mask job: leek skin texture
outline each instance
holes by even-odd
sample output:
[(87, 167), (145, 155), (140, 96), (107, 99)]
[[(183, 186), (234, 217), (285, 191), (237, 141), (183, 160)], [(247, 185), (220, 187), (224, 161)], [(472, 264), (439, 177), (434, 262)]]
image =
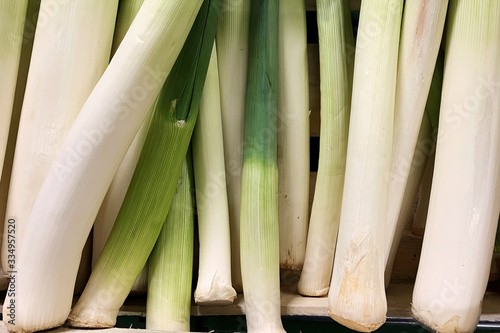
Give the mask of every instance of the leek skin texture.
[(248, 332), (285, 332), (281, 323), (280, 306), (280, 283), (278, 203), (277, 127), (278, 37), (279, 0), (252, 0), (250, 22), (252, 27), (249, 38), (248, 75), (245, 114), (244, 149), (241, 202), (241, 259), (243, 290), (245, 297), (246, 317)]
[(240, 1), (222, 1), (216, 37), (219, 72), (224, 148), (224, 155), (226, 166), (226, 176), (231, 236), (231, 265), (233, 286), (237, 292), (242, 292), (242, 285), (240, 255), (240, 215), (241, 193), (241, 177), (243, 161), (244, 118), (247, 75), (249, 25), (251, 0), (244, 0)]
[(2, 174), (2, 170), (7, 144), (9, 128), (13, 107), (14, 99), (16, 88), (16, 82), (20, 60), (23, 38), (23, 34), (28, 4), (28, 0), (2, 0), (0, 3), (0, 70), (1, 74), (0, 78), (0, 175)]
[(198, 112), (199, 103), (215, 35), (217, 19), (213, 1), (205, 1), (180, 54), (157, 100), (147, 137), (126, 196), (107, 242), (84, 291), (69, 317), (69, 324), (75, 327), (111, 327), (115, 324), (118, 311), (144, 266), (152, 250), (167, 216), (170, 204), (174, 195), (187, 151)]
[(329, 289), (340, 217), (344, 179), (351, 103), (354, 56), (347, 51), (354, 49), (354, 41), (350, 9), (348, 0), (318, 0), (317, 4), (320, 60), (321, 117), (320, 150), (317, 178), (309, 228), (305, 262), (298, 285), (298, 290), (302, 295), (311, 296), (326, 296)]
[(145, 0), (120, 0), (118, 8), (118, 12), (112, 46), (111, 55), (113, 56), (121, 43), (129, 28)]
[[(202, 1), (168, 1), (146, 0), (108, 67), (87, 100), (67, 136), (41, 188), (26, 228), (25, 241), (29, 246), (19, 250), (16, 280), (16, 317), (15, 326), (5, 322), (10, 331), (37, 331), (62, 325), (70, 312), (74, 285), (81, 253), (109, 184), (129, 146), (155, 100), (183, 45)], [(79, 154), (82, 147), (89, 149)], [(6, 301), (10, 303), (12, 298), (7, 297)], [(143, 92), (138, 99), (137, 92)], [(5, 311), (4, 318), (9, 314)]]
[(428, 161), (435, 149), (435, 143), (433, 135), (433, 130), (428, 114), (424, 113), (420, 131), (411, 165), (399, 215), (393, 243), (391, 247), (385, 270), (385, 286), (388, 287), (391, 277), (393, 266), (400, 243), (407, 225), (412, 223), (415, 203)]
[(329, 316), (338, 322), (354, 330), (367, 332), (375, 330), (385, 322), (387, 307), (384, 286), (385, 248), (386, 237), (384, 237), (387, 214), (388, 175), (390, 170), (396, 85), (398, 49), (403, 4), (402, 0), (364, 0), (361, 6), (353, 81), (353, 89), (346, 168), (340, 223), (329, 296)]
[[(44, 180), (74, 121), (108, 64), (118, 3), (118, 0), (104, 2), (95, 0), (87, 2), (62, 2), (55, 5), (49, 1), (41, 2), (38, 26), (36, 32), (18, 132), (6, 212), (6, 217), (16, 219), (16, 252), (20, 253), (31, 211)], [(7, 241), (7, 224), (4, 224), (4, 241), (2, 245), (2, 265), (7, 265), (8, 254)]]
[[(8, 193), (13, 162), (15, 146), (23, 98), (25, 89), (34, 37), (34, 33), (40, 4), (40, 0), (29, 1), (27, 9), (23, 33), (23, 39), (18, 72), (17, 73), (16, 87), (12, 110), (9, 127), (6, 149), (0, 181), (0, 219), (0, 227), (3, 231), (4, 222), (7, 220), (5, 217)], [(9, 282), (6, 272), (8, 269), (1, 268), (0, 275), (0, 290), (5, 290)]]
[(191, 291), (193, 268), (194, 229), (194, 188), (191, 153), (189, 150), (183, 165), (180, 178), (166, 219), (150, 257), (146, 320), (146, 329), (190, 332)]
[(199, 304), (231, 304), (236, 297), (236, 291), (232, 288), (231, 273), (231, 254), (229, 216), (224, 156), (219, 81), (216, 47), (214, 45), (200, 103), (200, 109), (192, 140), (193, 156), (198, 218), (199, 252), (199, 267), (198, 280), (194, 296), (195, 302)]
[[(429, 208), (421, 256), (412, 301), (413, 316), (417, 321), (435, 331), (442, 332), (474, 332), (481, 312), (481, 305), (488, 279), (500, 207), (500, 197), (497, 192), (500, 185), (500, 65), (500, 2), (471, 0), (463, 1), (451, 0), (449, 9), (446, 42), (443, 87), (436, 155)], [(453, 230), (452, 238), (449, 230)]]
[(418, 202), (415, 213), (414, 217), (412, 230), (412, 234), (419, 237), (423, 237), (424, 235), (425, 228), (429, 206), (434, 167), (435, 161), (435, 151), (429, 158), (419, 190), (418, 198)]
[[(96, 264), (115, 221), (131, 180), (146, 137), (152, 112), (150, 111), (146, 119), (129, 148), (109, 187), (93, 226), (92, 263), (92, 267)], [(123, 0), (119, 2), (117, 21), (114, 34), (111, 54), (115, 53), (144, 1), (145, 0)], [(132, 293), (137, 294), (145, 292), (147, 288), (148, 272), (147, 274), (147, 263), (143, 271), (132, 288)]]
[(398, 219), (405, 203), (404, 196), (412, 169), (412, 160), (414, 156), (426, 103), (441, 42), (448, 4), (448, 0), (426, 0), (424, 1), (406, 1), (404, 10), (399, 54), (395, 112), (394, 117), (394, 132), (391, 171), (389, 178), (388, 211), (386, 228), (388, 236), (386, 243), (386, 264), (391, 254), (391, 248), (397, 247), (399, 243), (399, 236), (404, 228), (400, 223), (405, 223), (404, 219)]
[(307, 238), (309, 210), (309, 164), (309, 90), (305, 4), (303, 0), (285, 0), (280, 2), (279, 15), (279, 54), (278, 115), (278, 198), (280, 241), (280, 265), (282, 269), (301, 270), (304, 264)]

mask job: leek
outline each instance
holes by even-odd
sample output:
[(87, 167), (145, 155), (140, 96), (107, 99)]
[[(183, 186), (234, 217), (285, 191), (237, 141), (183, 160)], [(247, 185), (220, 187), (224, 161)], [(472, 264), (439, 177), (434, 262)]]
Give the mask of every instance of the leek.
[(298, 286), (299, 293), (309, 296), (323, 296), (327, 294), (329, 289), (340, 217), (346, 158), (349, 121), (349, 117), (351, 106), (352, 82), (354, 59), (348, 56), (347, 50), (354, 48), (354, 41), (350, 10), (348, 0), (317, 0), (320, 60), (321, 118), (320, 151), (315, 192), (311, 214), (305, 262)]
[(156, 330), (179, 331), (190, 331), (191, 291), (193, 264), (194, 230), (194, 209), (193, 180), (190, 151), (188, 151), (174, 197), (173, 197), (168, 214), (150, 258), (146, 321), (146, 328)]
[[(34, 37), (34, 32), (40, 4), (40, 0), (29, 1), (26, 13), (23, 35), (23, 40), (20, 57), (19, 68), (16, 74), (17, 79), (12, 109), (12, 113), (8, 113), (10, 117), (8, 133), (5, 154), (2, 167), (0, 164), (1, 175), (0, 182), (0, 219), (0, 227), (2, 231), (4, 226), (8, 192), (11, 174), (17, 132), (24, 93)], [(9, 283), (7, 272), (8, 267), (2, 267), (0, 271), (0, 290), (5, 290)]]
[[(6, 216), (15, 220), (16, 253), (20, 253), (29, 218), (36, 198), (53, 161), (78, 114), (108, 64), (116, 15), (118, 0), (106, 1), (91, 0), (87, 2), (77, 1), (54, 3), (47, 1), (41, 1), (40, 10), (26, 87), (17, 138), (6, 211)], [(8, 229), (5, 223), (4, 230), (4, 241), (2, 245), (2, 264), (7, 265), (8, 254), (7, 241)]]
[(0, 34), (0, 70), (1, 74), (0, 79), (0, 176), (2, 171), (7, 144), (10, 122), (13, 108), (17, 77), (20, 60), (24, 28), (28, 4), (28, 0), (0, 0)]
[(309, 90), (305, 4), (303, 0), (286, 0), (280, 2), (279, 13), (279, 63), (278, 68), (279, 74), (278, 97), (278, 196), (280, 242), (280, 264), (283, 269), (299, 270), (303, 267), (305, 256), (308, 226), (309, 208), (309, 166), (310, 162), (309, 153)]
[(500, 207), (500, 197), (496, 191), (500, 186), (500, 53), (500, 2), (492, 0), (451, 0), (449, 9), (445, 53), (444, 75), (435, 165), (427, 220), (421, 256), (412, 301), (413, 316), (417, 321), (435, 331), (442, 332), (471, 332), (475, 330), (481, 311), (482, 302), (488, 279)]
[[(100, 255), (115, 221), (129, 185), (141, 151), (147, 133), (150, 117), (149, 115), (140, 129), (122, 161), (111, 183), (95, 220), (93, 230), (92, 267), (94, 266)], [(123, 0), (119, 3), (117, 20), (111, 53), (115, 53), (144, 1), (145, 0)], [(143, 271), (132, 288), (132, 292), (136, 294), (142, 293), (146, 291), (148, 274), (146, 265)]]
[[(7, 306), (3, 307), (5, 323), (9, 330), (29, 332), (51, 328), (64, 323), (70, 310), (75, 279), (82, 250), (106, 191), (126, 151), (153, 104), (185, 41), (202, 1), (170, 1), (146, 0), (108, 67), (87, 100), (67, 136), (43, 183), (28, 222), (24, 242), (29, 245), (21, 248), (18, 254), (17, 274), (15, 281), (16, 297), (7, 296), (5, 304), (15, 304), (13, 319)], [(37, 29), (33, 58), (36, 54), (37, 41), (42, 42)], [(78, 1), (68, 3), (75, 6), (88, 3)], [(46, 21), (45, 27), (49, 27), (54, 20)], [(52, 50), (44, 44), (44, 50)], [(87, 58), (88, 52), (80, 52)]]
[(243, 158), (243, 141), (245, 100), (247, 76), (248, 43), (250, 8), (250, 0), (243, 0), (239, 1), (222, 1), (219, 22), (216, 37), (220, 82), (221, 105), (224, 147), (224, 155), (226, 166), (226, 174), (231, 238), (231, 265), (233, 286), (238, 292), (242, 291), (240, 255), (240, 215), (241, 177)]
[[(95, 266), (85, 290), (69, 316), (69, 324), (76, 327), (114, 327), (119, 309), (145, 264), (152, 250), (167, 216), (170, 204), (175, 192), (197, 116), (200, 98), (208, 66), (216, 28), (217, 19), (214, 1), (206, 0), (200, 11), (191, 31), (156, 102), (149, 130), (130, 185), (112, 230), (101, 255)], [(136, 21), (147, 6), (146, 0), (137, 16)], [(176, 6), (178, 11), (184, 8)]]
[[(402, 26), (398, 68), (397, 84), (391, 171), (389, 177), (388, 212), (386, 227), (389, 236), (386, 242), (386, 264), (391, 254), (397, 249), (406, 221), (398, 218), (405, 204), (404, 197), (412, 167), (412, 162), (428, 95), (442, 37), (448, 4), (448, 0), (429, 0), (424, 3), (417, 1), (407, 1), (405, 5)], [(415, 183), (409, 185), (417, 190)], [(423, 172), (423, 162), (420, 166)], [(411, 196), (408, 200), (415, 200)]]
[(228, 202), (226, 184), (220, 100), (219, 80), (216, 47), (214, 47), (212, 53), (205, 84), (201, 98), (199, 116), (194, 130), (192, 142), (194, 170), (198, 219), (199, 239), (200, 246), (199, 255), (199, 273), (197, 285), (194, 295), (197, 304), (223, 304), (232, 303), (236, 297), (236, 291), (232, 288), (231, 271), (230, 232)]
[(384, 285), (385, 251), (386, 241), (384, 236), (387, 213), (388, 174), (390, 170), (396, 86), (398, 49), (403, 4), (403, 0), (364, 0), (361, 5), (354, 69), (352, 101), (344, 187), (340, 223), (329, 296), (329, 315), (338, 322), (352, 329), (366, 332), (375, 330), (385, 322), (387, 307)]
[(250, 24), (252, 28), (249, 35), (248, 68), (248, 75), (245, 110), (244, 151), (241, 200), (241, 239), (241, 267), (248, 333), (285, 332), (281, 323), (280, 304), (278, 197), (277, 135), (276, 126), (278, 67), (278, 36), (279, 0), (252, 0), (251, 5)]

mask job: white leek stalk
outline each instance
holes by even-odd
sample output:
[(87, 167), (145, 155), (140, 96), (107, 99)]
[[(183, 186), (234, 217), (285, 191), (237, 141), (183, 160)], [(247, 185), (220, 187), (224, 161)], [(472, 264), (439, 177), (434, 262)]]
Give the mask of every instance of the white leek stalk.
[(390, 170), (396, 85), (398, 49), (403, 5), (403, 0), (364, 0), (361, 6), (354, 69), (352, 102), (344, 188), (340, 223), (329, 296), (329, 315), (338, 322), (352, 329), (367, 332), (374, 331), (385, 322), (387, 307), (384, 285), (385, 253), (386, 242), (385, 229), (387, 214), (388, 175)]
[[(201, 5), (201, 1), (170, 1), (146, 0), (110, 64), (85, 103), (79, 115), (68, 134), (41, 188), (26, 228), (25, 241), (28, 245), (19, 251), (16, 280), (16, 297), (8, 296), (4, 304), (15, 304), (15, 319), (9, 319), (10, 310), (3, 306), (5, 323), (9, 330), (27, 332), (47, 329), (64, 324), (70, 310), (75, 279), (82, 250), (107, 189), (121, 161), (158, 94), (178, 55)], [(87, 57), (89, 49), (82, 53)], [(98, 1), (101, 6), (108, 2)], [(69, 4), (80, 5), (80, 1)], [(94, 27), (96, 17), (94, 13), (93, 18)], [(101, 28), (98, 35), (104, 35)], [(54, 52), (44, 44), (44, 48)]]
[(0, 110), (0, 175), (2, 174), (2, 170), (7, 144), (10, 122), (13, 108), (17, 77), (20, 60), (24, 28), (28, 4), (28, 0), (0, 0), (0, 63)]
[(307, 243), (306, 258), (298, 286), (299, 293), (309, 296), (323, 296), (328, 293), (332, 271), (341, 208), (347, 148), (349, 117), (351, 106), (352, 81), (354, 58), (348, 56), (347, 50), (352, 49), (354, 45), (353, 31), (348, 0), (317, 0), (320, 61), (321, 117), (320, 151), (315, 192), (312, 208)]
[[(40, 4), (40, 0), (35, 1), (29, 1), (26, 13), (25, 23), (23, 27), (22, 45), (18, 69), (15, 76), (16, 77), (15, 90), (11, 113), (6, 111), (3, 116), (10, 117), (9, 123), (8, 136), (6, 139), (6, 147), (3, 162), (0, 166), (0, 197), (0, 227), (2, 231), (4, 226), (8, 192), (11, 174), (16, 139), (21, 109), (26, 83), (34, 36), (34, 28), (36, 25), (36, 20)], [(9, 282), (7, 273), (8, 267), (4, 268), (0, 268), (0, 290), (5, 290)], [(2, 98), (2, 103), (6, 100)], [(11, 25), (8, 29), (12, 29)]]
[[(389, 253), (385, 269), (385, 286), (387, 287), (390, 281), (394, 262), (398, 249), (406, 227), (413, 222), (414, 209), (415, 203), (428, 161), (435, 149), (435, 144), (433, 136), (433, 129), (429, 119), (428, 114), (424, 113), (418, 138), (406, 184), (406, 187), (401, 205), (393, 242)], [(389, 209), (392, 209), (389, 202)]]
[[(391, 169), (389, 183), (386, 230), (388, 237), (386, 241), (386, 263), (388, 262), (390, 255), (396, 251), (406, 221), (399, 218), (405, 204), (404, 197), (412, 167), (412, 161), (415, 155), (415, 150), (435, 66), (442, 37), (448, 4), (448, 0), (427, 0), (423, 3), (419, 1), (406, 1), (403, 17), (398, 65), (398, 71), (395, 112), (394, 117), (394, 132)], [(416, 190), (414, 183), (410, 186)], [(407, 200), (415, 200), (408, 196)], [(422, 171), (424, 166), (420, 165)], [(428, 128), (426, 123), (426, 132)]]
[(278, 55), (279, 0), (251, 0), (250, 24), (252, 28), (249, 35), (248, 68), (248, 79), (245, 110), (244, 155), (242, 179), (241, 208), (241, 263), (247, 327), (249, 333), (285, 333), (281, 322), (279, 241), (278, 204), (278, 182), (276, 116), (277, 109)]
[(216, 37), (219, 71), (224, 148), (230, 224), (231, 240), (231, 265), (233, 286), (238, 292), (242, 292), (242, 286), (240, 256), (240, 215), (241, 177), (243, 158), (243, 144), (245, 100), (247, 77), (248, 41), (250, 9), (250, 0), (242, 0), (240, 1), (223, 1), (221, 9)]
[[(37, 26), (15, 150), (14, 161), (9, 190), (6, 217), (15, 219), (16, 231), (16, 252), (20, 252), (33, 205), (51, 165), (76, 117), (108, 64), (118, 1), (105, 1), (83, 1), (60, 2), (42, 1)], [(7, 223), (4, 227), (4, 241), (2, 245), (2, 263), (6, 266), (8, 257), (7, 238)]]
[(194, 187), (190, 151), (188, 151), (174, 197), (173, 197), (168, 214), (155, 246), (150, 256), (149, 274), (146, 319), (146, 329), (170, 331), (190, 331), (191, 292), (193, 265), (194, 231)]
[(303, 0), (280, 1), (279, 10), (279, 51), (278, 112), (278, 197), (280, 240), (280, 265), (282, 269), (301, 270), (304, 264), (308, 228), (309, 208), (309, 167), (310, 163), (309, 152), (309, 88), (305, 4)]
[(500, 208), (500, 197), (498, 193), (500, 184), (500, 2), (493, 0), (451, 0), (448, 17), (442, 97), (436, 156), (429, 208), (421, 256), (412, 301), (412, 312), (417, 321), (437, 332), (473, 332), (477, 325), (487, 284)]
[(192, 140), (193, 159), (196, 193), (200, 250), (199, 248), (199, 269), (197, 286), (193, 296), (197, 304), (223, 304), (232, 303), (236, 297), (236, 291), (232, 288), (231, 275), (231, 252), (228, 202), (226, 184), (220, 98), (219, 79), (216, 48), (214, 46), (200, 103), (200, 109)]
[[(104, 199), (94, 223), (93, 233), (92, 268), (97, 262), (115, 221), (129, 185), (141, 151), (146, 136), (150, 118), (148, 117), (136, 136), (116, 173)], [(144, 1), (145, 0), (123, 0), (119, 2), (118, 13), (111, 53), (115, 53), (132, 22)], [(147, 287), (148, 274), (146, 265), (132, 288), (132, 293), (137, 294), (142, 293), (146, 291)]]

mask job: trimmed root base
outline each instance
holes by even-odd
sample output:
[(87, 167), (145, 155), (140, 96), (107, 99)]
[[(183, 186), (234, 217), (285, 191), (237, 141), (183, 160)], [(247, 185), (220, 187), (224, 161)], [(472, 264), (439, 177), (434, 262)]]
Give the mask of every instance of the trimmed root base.
[(380, 327), (385, 323), (385, 320), (379, 323), (362, 323), (350, 320), (336, 314), (335, 314), (330, 310), (329, 309), (328, 314), (329, 316), (338, 323), (350, 329), (360, 332), (372, 332), (376, 330)]

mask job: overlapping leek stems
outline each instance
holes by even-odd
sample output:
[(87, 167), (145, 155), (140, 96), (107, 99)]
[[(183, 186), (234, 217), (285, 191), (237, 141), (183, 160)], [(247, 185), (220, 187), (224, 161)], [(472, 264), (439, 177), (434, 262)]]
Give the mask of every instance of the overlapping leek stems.
[[(395, 112), (394, 117), (394, 132), (391, 170), (389, 178), (388, 211), (386, 228), (388, 237), (386, 243), (386, 264), (391, 254), (395, 254), (406, 220), (399, 218), (404, 208), (411, 204), (406, 202), (404, 197), (410, 186), (415, 192), (418, 188), (415, 179), (410, 180), (410, 175), (414, 169), (413, 163), (416, 147), (426, 103), (441, 42), (448, 4), (448, 0), (430, 0), (425, 2), (425, 6), (419, 1), (406, 1), (404, 11), (399, 54)], [(418, 166), (419, 182), (425, 166), (424, 161)], [(408, 197), (407, 199), (413, 202), (414, 198)], [(407, 182), (413, 182), (409, 186)]]
[(231, 237), (231, 265), (233, 286), (238, 292), (242, 292), (242, 286), (240, 256), (240, 229), (241, 177), (243, 158), (243, 146), (244, 118), (247, 77), (248, 44), (250, 9), (250, 0), (242, 0), (240, 1), (223, 1), (220, 14), (216, 38), (219, 67), (221, 103), (225, 162)]
[(352, 81), (354, 58), (350, 52), (354, 49), (353, 31), (348, 0), (319, 0), (317, 3), (320, 59), (321, 119), (321, 138), (318, 171), (307, 242), (306, 258), (298, 286), (299, 293), (309, 296), (323, 296), (328, 293), (331, 276), (341, 208), (346, 158), (350, 108), (351, 108)]
[(200, 247), (199, 252), (199, 270), (197, 286), (193, 296), (197, 304), (223, 304), (232, 303), (236, 297), (236, 291), (232, 288), (231, 275), (231, 249), (229, 215), (224, 156), (219, 81), (216, 46), (214, 46), (211, 57), (206, 80), (201, 97), (199, 116), (194, 130), (192, 142), (194, 171), (196, 190), (199, 238)]
[[(94, 223), (93, 231), (92, 254), (92, 268), (101, 254), (103, 248), (110, 233), (124, 199), (143, 146), (149, 125), (151, 112), (140, 129), (122, 161), (109, 187), (98, 214)], [(117, 19), (111, 53), (114, 54), (118, 48), (136, 15), (145, 0), (124, 0), (119, 3)], [(146, 291), (147, 287), (148, 274), (146, 265), (132, 288), (132, 293), (141, 293)]]
[[(62, 2), (55, 5), (49, 1), (42, 1), (40, 8), (40, 18), (45, 19), (51, 14), (51, 19), (37, 26), (19, 126), (6, 211), (6, 216), (16, 218), (16, 251), (21, 251), (24, 236), (33, 206), (43, 182), (72, 125), (92, 90), (106, 68), (109, 60), (118, 0), (104, 2), (94, 0), (90, 1)], [(7, 245), (7, 229), (4, 225), (4, 241), (2, 247), (2, 264), (7, 265), (8, 250)]]
[(167, 217), (149, 259), (149, 276), (146, 315), (146, 329), (190, 332), (191, 292), (193, 265), (194, 229), (194, 187), (192, 166), (191, 151), (188, 151), (182, 169), (175, 194), (172, 200)]
[[(95, 266), (85, 290), (69, 316), (69, 324), (78, 327), (110, 327), (114, 326), (118, 312), (150, 254), (167, 217), (170, 205), (175, 192), (198, 113), (199, 104), (214, 41), (217, 19), (214, 1), (206, 0), (201, 8), (191, 31), (156, 102), (149, 130), (130, 185), (115, 223), (101, 255)], [(145, 2), (136, 19), (141, 15), (148, 2)], [(180, 6), (176, 10), (197, 8)], [(126, 43), (128, 33), (122, 43)]]
[[(0, 227), (3, 231), (4, 226), (8, 192), (12, 168), (15, 145), (21, 109), (26, 83), (34, 36), (34, 28), (36, 25), (36, 20), (40, 4), (40, 0), (35, 1), (28, 1), (28, 5), (26, 12), (25, 24), (23, 26), (22, 44), (18, 69), (16, 73), (15, 93), (14, 94), (11, 112), (6, 112), (6, 116), (2, 110), (2, 115), (10, 118), (8, 122), (8, 136), (4, 138), (6, 146), (2, 166), (0, 166), (1, 173), (0, 174), (0, 216)], [(2, 267), (0, 271), (0, 290), (5, 290), (9, 282), (7, 273), (8, 267)], [(3, 98), (1, 103), (8, 100)], [(6, 89), (1, 91), (4, 93), (9, 89)], [(8, 29), (13, 29), (9, 24)], [(2, 79), (6, 79), (8, 74)]]
[(280, 241), (280, 262), (281, 268), (295, 270), (302, 269), (305, 257), (308, 226), (309, 206), (309, 92), (305, 4), (303, 0), (286, 0), (279, 3), (279, 52), (278, 113), (278, 197)]
[(421, 256), (412, 301), (412, 311), (416, 320), (437, 332), (471, 332), (475, 330), (481, 311), (482, 302), (488, 279), (500, 207), (500, 197), (497, 192), (500, 185), (500, 69), (500, 1), (450, 0), (446, 41), (444, 75), (436, 155), (429, 208)]
[[(4, 322), (9, 330), (29, 332), (51, 328), (64, 323), (70, 310), (74, 284), (81, 252), (108, 186), (129, 146), (153, 104), (182, 47), (203, 1), (168, 1), (146, 0), (108, 67), (87, 100), (67, 136), (44, 181), (32, 210), (24, 240), (29, 246), (21, 247), (18, 256), (15, 298), (7, 296), (6, 303), (14, 301), (16, 305), (16, 319), (14, 324)], [(39, 37), (38, 26), (33, 58), (37, 44), (43, 42)], [(88, 2), (68, 2), (68, 5), (81, 6)], [(111, 2), (96, 1), (103, 6), (109, 6)], [(4, 307), (4, 319), (10, 311)], [(87, 58), (89, 49), (81, 52)], [(92, 16), (94, 28), (96, 16), (94, 12)], [(44, 49), (53, 50), (45, 44)], [(99, 36), (104, 33), (99, 27)]]
[[(384, 236), (387, 214), (388, 175), (390, 171), (393, 130), (394, 106), (396, 89), (397, 63), (403, 1), (399, 0), (364, 0), (361, 5), (354, 69), (353, 89), (345, 179), (338, 237), (329, 296), (329, 315), (335, 320), (352, 329), (369, 332), (375, 330), (385, 322), (387, 307), (384, 284), (385, 253), (386, 241)], [(374, 35), (373, 24), (377, 27)]]

